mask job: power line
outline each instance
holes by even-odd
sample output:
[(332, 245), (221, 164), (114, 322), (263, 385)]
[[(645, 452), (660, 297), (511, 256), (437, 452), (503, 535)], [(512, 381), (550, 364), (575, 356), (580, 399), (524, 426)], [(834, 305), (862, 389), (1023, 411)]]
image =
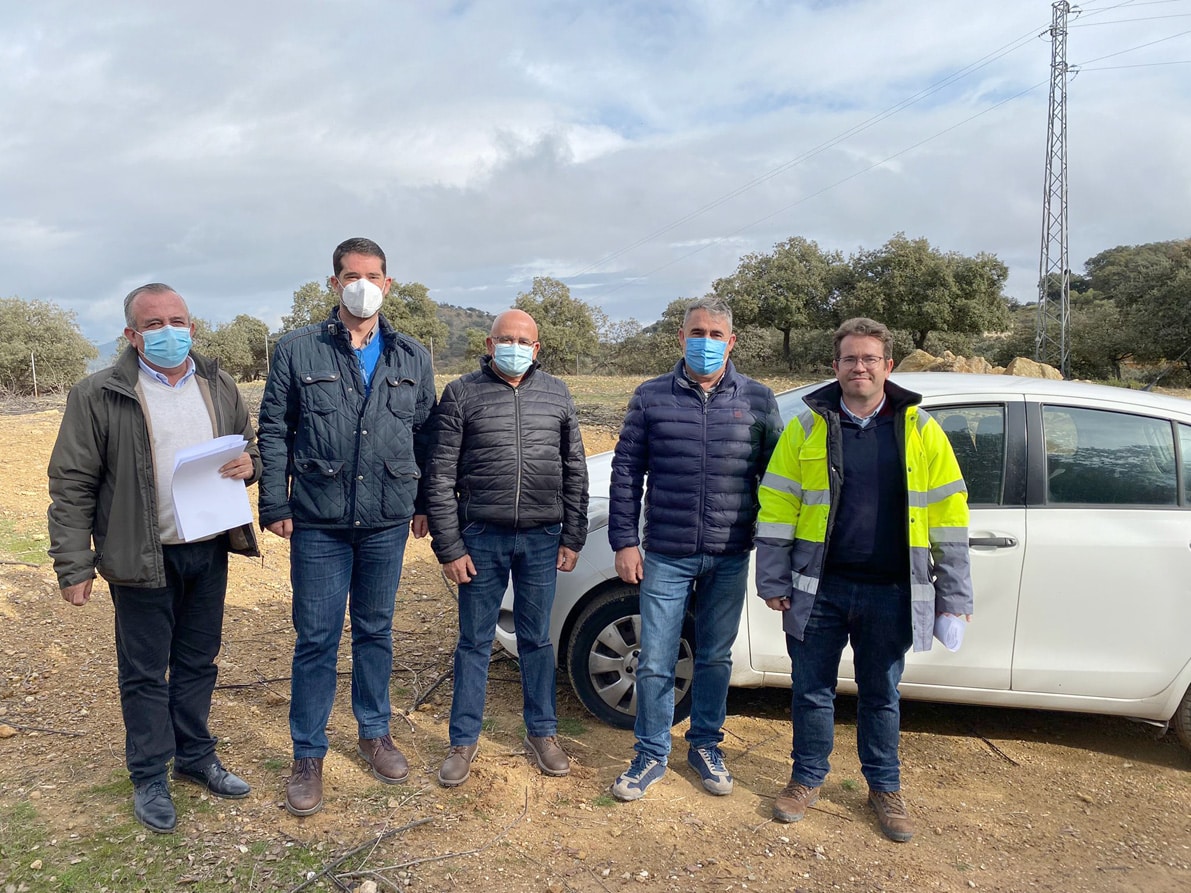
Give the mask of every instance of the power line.
[(1080, 73), (1091, 71), (1100, 71), (1126, 69), (1149, 67), (1158, 67), (1170, 65), (1174, 65), (1191, 64), (1191, 60), (1172, 60), (1172, 61), (1153, 63), (1142, 63), (1127, 65), (1105, 66), (1099, 66), (1090, 68), (1084, 67), (1079, 68)]
[(632, 243), (605, 256), (572, 274), (571, 279), (596, 269), (709, 211), (714, 209), (802, 163), (891, 117), (1005, 56), (1025, 46), (1038, 35), (1037, 29), (1032, 29), (955, 72), (805, 152), (775, 167), (731, 191), (638, 239)]
[[(695, 249), (657, 266), (638, 276), (632, 277), (632, 281), (639, 281), (691, 257), (714, 245), (724, 242), (764, 222), (892, 161), (956, 129), (1030, 93), (1048, 82), (1042, 80), (1028, 88), (923, 139), (850, 174), (746, 224), (724, 235), (710, 239)], [(626, 287), (627, 283), (604, 290), (606, 294), (614, 293)]]
[(1111, 58), (1141, 49), (1152, 46), (1190, 34), (1191, 34), (1191, 29), (1165, 37), (1156, 39), (1142, 44), (1088, 60), (1074, 67), (1078, 67)]
[(1094, 27), (1099, 26), (1138, 22), (1191, 17), (1191, 13), (1184, 13), (1159, 16), (1142, 17), (1127, 19), (1112, 20), (1103, 22), (1090, 22), (1078, 23), (1068, 26), (1070, 28)]

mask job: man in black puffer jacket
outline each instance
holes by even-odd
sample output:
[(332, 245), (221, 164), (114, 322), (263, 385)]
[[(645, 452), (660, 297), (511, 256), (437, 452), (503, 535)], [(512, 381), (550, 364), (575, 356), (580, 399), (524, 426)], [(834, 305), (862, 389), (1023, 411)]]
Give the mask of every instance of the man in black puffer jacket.
[(541, 370), (536, 361), (539, 345), (536, 323), (528, 313), (513, 309), (499, 315), (492, 326), (481, 368), (448, 384), (432, 419), (432, 442), (425, 493), (433, 549), (447, 578), (459, 585), (459, 637), (454, 659), (454, 691), (449, 732), (451, 747), (437, 777), (442, 785), (453, 788), (467, 780), (478, 745), (486, 693), (487, 673), (499, 608), (511, 575), (515, 590), (514, 614), (522, 679), (526, 748), (545, 775), (568, 775), (569, 760), (557, 742), (554, 650), (548, 633), (557, 572), (572, 572), (587, 535), (588, 476), (575, 406), (565, 383)]
[[(631, 400), (612, 462), (609, 536), (619, 577), (629, 584), (640, 584), (641, 636), (637, 677), (636, 754), (629, 768), (615, 782), (611, 791), (620, 800), (635, 800), (664, 775), (671, 746), (676, 655), (688, 603), (693, 599), (696, 638), (688, 758), (708, 793), (730, 794), (733, 782), (720, 750), (731, 667), (731, 651), (741, 617), (758, 507), (757, 488), (783, 427), (772, 390), (736, 371), (728, 356), (735, 343), (730, 307), (717, 299), (703, 298), (688, 305), (679, 339), (685, 355), (670, 373), (640, 384)], [(646, 479), (644, 555), (638, 529)]]

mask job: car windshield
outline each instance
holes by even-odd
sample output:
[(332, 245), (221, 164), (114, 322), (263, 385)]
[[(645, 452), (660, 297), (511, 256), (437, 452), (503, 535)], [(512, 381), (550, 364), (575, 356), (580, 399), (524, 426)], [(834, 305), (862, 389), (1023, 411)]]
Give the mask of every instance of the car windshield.
[(825, 384), (825, 380), (782, 392), (776, 396), (779, 412), (784, 422), (788, 422), (807, 408), (804, 401), (804, 397)]

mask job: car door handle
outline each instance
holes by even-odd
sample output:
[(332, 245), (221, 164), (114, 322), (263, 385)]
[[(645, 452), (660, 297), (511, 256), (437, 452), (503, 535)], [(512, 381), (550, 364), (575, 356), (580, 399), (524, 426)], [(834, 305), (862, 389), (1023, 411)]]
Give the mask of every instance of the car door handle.
[(1018, 546), (1018, 541), (1015, 537), (1007, 536), (980, 536), (969, 538), (969, 547), (982, 546), (997, 548), (1010, 548)]

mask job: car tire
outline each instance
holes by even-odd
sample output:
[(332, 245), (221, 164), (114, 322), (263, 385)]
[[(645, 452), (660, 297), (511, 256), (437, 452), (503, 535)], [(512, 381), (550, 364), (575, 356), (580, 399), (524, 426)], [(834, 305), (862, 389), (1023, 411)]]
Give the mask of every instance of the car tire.
[[(636, 674), (640, 648), (640, 613), (638, 588), (625, 584), (607, 590), (596, 597), (583, 610), (573, 628), (566, 656), (566, 667), (575, 693), (586, 708), (601, 721), (617, 728), (633, 729), (636, 712)], [(676, 669), (674, 723), (680, 722), (690, 715), (694, 656), (694, 620), (688, 613), (683, 626)]]
[(1191, 687), (1188, 688), (1178, 707), (1173, 718), (1172, 723), (1178, 738), (1186, 748), (1191, 749)]

